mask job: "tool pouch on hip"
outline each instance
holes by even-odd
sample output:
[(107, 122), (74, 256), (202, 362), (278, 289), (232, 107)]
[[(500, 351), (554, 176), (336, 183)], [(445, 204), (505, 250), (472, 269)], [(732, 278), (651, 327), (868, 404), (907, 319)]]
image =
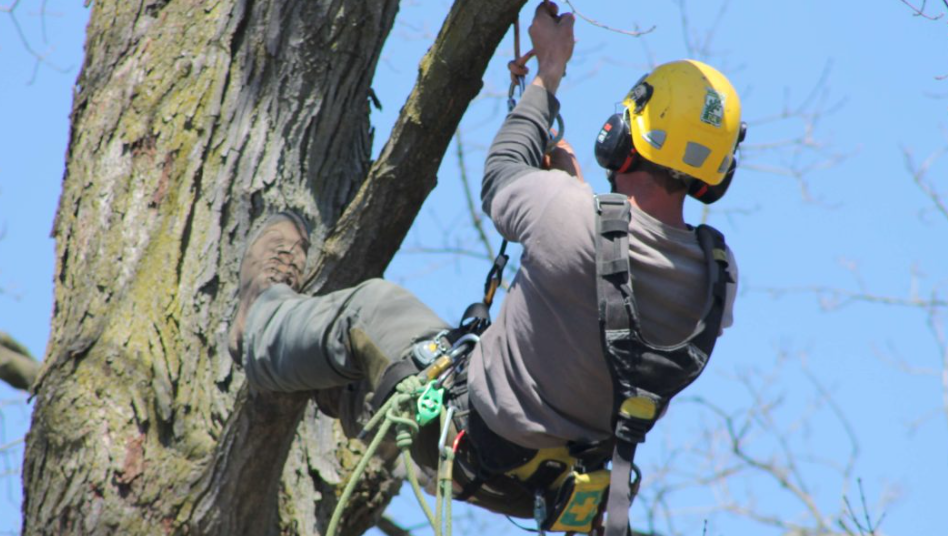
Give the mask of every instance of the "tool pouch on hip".
[(610, 482), (610, 470), (603, 469), (589, 473), (572, 472), (557, 492), (555, 500), (543, 525), (544, 530), (553, 531), (587, 533), (591, 531), (593, 522), (596, 518), (605, 499), (605, 494)]

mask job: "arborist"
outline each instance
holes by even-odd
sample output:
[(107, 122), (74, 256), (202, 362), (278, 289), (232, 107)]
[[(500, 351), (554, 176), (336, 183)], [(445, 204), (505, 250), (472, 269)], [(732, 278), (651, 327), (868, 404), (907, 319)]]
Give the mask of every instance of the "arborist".
[(483, 308), (473, 307), (459, 329), (447, 324), (409, 292), (380, 278), (316, 298), (299, 294), (309, 243), (307, 224), (297, 215), (288, 211), (269, 217), (251, 242), (241, 264), (239, 309), (230, 333), (230, 350), (254, 388), (273, 391), (314, 391), (320, 410), (339, 419), (347, 436), (357, 436), (410, 377), (430, 381), (425, 393), (441, 389), (434, 406), (451, 410), (419, 426), (410, 454), (422, 469), (435, 470), (446, 444), (451, 452), (450, 494), (499, 513), (535, 520), (541, 531), (589, 532), (603, 524), (607, 536), (627, 535), (629, 507), (641, 478), (633, 462), (636, 447), (667, 408), (669, 400), (702, 373), (721, 330), (731, 325), (738, 267), (721, 234), (707, 225), (692, 227), (683, 220), (685, 196), (713, 203), (725, 193), (736, 168), (736, 151), (745, 134), (738, 95), (723, 74), (703, 63), (687, 60), (661, 64), (635, 84), (623, 100), (622, 112), (609, 117), (594, 143), (597, 162), (606, 168), (613, 193), (596, 196), (584, 181), (570, 145), (552, 144), (550, 130), (559, 109), (556, 93), (573, 52), (575, 18), (546, 1), (538, 7), (529, 31), (538, 63), (537, 73), (504, 123), (488, 152), (482, 190), (483, 207), (504, 239), (523, 245), (522, 264), (493, 323), (486, 322)]

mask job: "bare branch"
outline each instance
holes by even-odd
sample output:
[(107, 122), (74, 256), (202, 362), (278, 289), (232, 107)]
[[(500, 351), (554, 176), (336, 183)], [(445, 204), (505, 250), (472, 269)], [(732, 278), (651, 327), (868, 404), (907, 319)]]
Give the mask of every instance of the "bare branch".
[(857, 437), (851, 423), (834, 398), (813, 373), (804, 367), (804, 371), (807, 377), (817, 390), (834, 415), (840, 423), (848, 436), (851, 445), (850, 454), (842, 474), (844, 478), (844, 482), (848, 482), (852, 475), (856, 461), (860, 453), (860, 449)]
[(716, 55), (711, 49), (711, 45), (729, 7), (729, 1), (722, 2), (714, 21), (705, 31), (703, 39), (699, 38), (692, 30), (685, 0), (678, 0), (678, 5), (680, 13), (680, 23), (685, 46), (689, 56), (697, 59), (706, 60)]
[(27, 391), (37, 377), (41, 364), (33, 358), (25, 347), (21, 345), (6, 333), (0, 331), (0, 379), (16, 389)]
[(486, 232), (481, 214), (475, 203), (473, 194), (467, 172), (465, 161), (465, 148), (460, 127), (456, 132), (455, 138), (456, 144), (456, 152), (458, 160), (459, 175), (461, 180), (465, 197), (467, 208), (471, 218), (471, 223), (477, 232), (479, 240), (487, 253), (488, 261), (492, 261), (495, 257), (495, 253), (490, 240)]
[(401, 527), (390, 518), (386, 516), (380, 518), (376, 527), (387, 536), (412, 536), (411, 532)]
[[(23, 30), (16, 13), (16, 10), (19, 6), (21, 0), (13, 0), (13, 2), (6, 6), (0, 6), (0, 13), (7, 13), (20, 42), (25, 51), (35, 59), (34, 67), (30, 78), (26, 84), (32, 84), (35, 80), (38, 70), (41, 65), (45, 65), (55, 71), (62, 73), (68, 73), (74, 66), (61, 67), (48, 59), (54, 48), (44, 53), (37, 51), (31, 44)], [(46, 0), (43, 0), (40, 11), (41, 24), (41, 28), (44, 44), (46, 41)]]
[[(844, 496), (844, 503), (846, 507), (845, 514), (848, 518), (856, 527), (859, 531), (859, 536), (876, 536), (878, 529), (885, 517), (884, 511), (876, 522), (872, 522), (870, 516), (861, 479), (857, 479), (863, 516), (865, 520), (860, 520), (853, 508), (848, 496)], [(839, 520), (839, 525), (849, 534), (854, 534), (847, 525), (844, 519)]]
[(906, 168), (911, 175), (914, 182), (930, 200), (934, 206), (948, 222), (948, 206), (943, 195), (935, 190), (934, 186), (926, 180), (927, 174), (936, 162), (948, 153), (948, 145), (933, 152), (920, 164), (916, 165), (909, 149), (903, 147), (903, 156)]
[(440, 248), (434, 247), (416, 246), (418, 247), (403, 248), (400, 252), (411, 254), (440, 254), (455, 255), (473, 258), (490, 262), (494, 258), (482, 252), (459, 247), (442, 247)]
[(925, 12), (927, 0), (922, 0), (922, 3), (920, 7), (917, 7), (911, 3), (907, 0), (901, 0), (901, 2), (913, 10), (913, 16), (920, 17), (924, 18), (929, 20), (936, 21), (942, 18), (944, 14), (932, 15), (926, 14)]
[(634, 37), (638, 37), (654, 31), (655, 27), (654, 25), (646, 30), (640, 30), (637, 24), (635, 25), (636, 29), (632, 31), (623, 30), (614, 28), (589, 17), (588, 17), (576, 9), (571, 0), (564, 0), (576, 16), (593, 25), (604, 29), (610, 31)]
[[(709, 410), (721, 420), (729, 442), (731, 454), (749, 467), (769, 477), (778, 483), (780, 487), (786, 490), (806, 507), (819, 529), (824, 531), (829, 527), (826, 518), (817, 505), (813, 497), (802, 487), (791, 479), (786, 468), (778, 466), (776, 462), (755, 457), (745, 448), (745, 439), (749, 426), (750, 421), (757, 418), (766, 410), (759, 407), (750, 410), (744, 424), (738, 425), (736, 418), (703, 397), (691, 397), (687, 399)], [(738, 513), (762, 523), (787, 528), (789, 523), (781, 519), (775, 517), (761, 515), (752, 508), (746, 508), (733, 504), (725, 505), (725, 509)]]

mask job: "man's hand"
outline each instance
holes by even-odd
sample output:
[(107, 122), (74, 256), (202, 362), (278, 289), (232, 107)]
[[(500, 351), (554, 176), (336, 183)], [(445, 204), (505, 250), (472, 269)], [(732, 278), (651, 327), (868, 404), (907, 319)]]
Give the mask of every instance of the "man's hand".
[(573, 29), (575, 22), (575, 18), (572, 13), (558, 14), (558, 6), (552, 2), (547, 3), (541, 2), (536, 11), (534, 19), (529, 31), (539, 66), (537, 76), (533, 84), (542, 86), (554, 95), (565, 72), (566, 66), (572, 55), (575, 42)]
[(546, 169), (564, 171), (575, 177), (582, 182), (584, 181), (578, 160), (576, 156), (573, 148), (565, 139), (561, 139), (549, 154), (544, 155), (543, 166)]

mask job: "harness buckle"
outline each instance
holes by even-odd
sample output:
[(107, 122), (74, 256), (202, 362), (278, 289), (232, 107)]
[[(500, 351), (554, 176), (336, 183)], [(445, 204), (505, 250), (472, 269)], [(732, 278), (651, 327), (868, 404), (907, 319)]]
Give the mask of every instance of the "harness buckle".
[(619, 206), (623, 205), (627, 202), (627, 198), (620, 194), (600, 194), (594, 196), (596, 212), (600, 215), (603, 213), (602, 205), (615, 205)]
[(547, 517), (547, 507), (545, 497), (542, 489), (536, 489), (534, 496), (534, 519), (537, 525), (537, 532), (540, 536), (544, 536)]

